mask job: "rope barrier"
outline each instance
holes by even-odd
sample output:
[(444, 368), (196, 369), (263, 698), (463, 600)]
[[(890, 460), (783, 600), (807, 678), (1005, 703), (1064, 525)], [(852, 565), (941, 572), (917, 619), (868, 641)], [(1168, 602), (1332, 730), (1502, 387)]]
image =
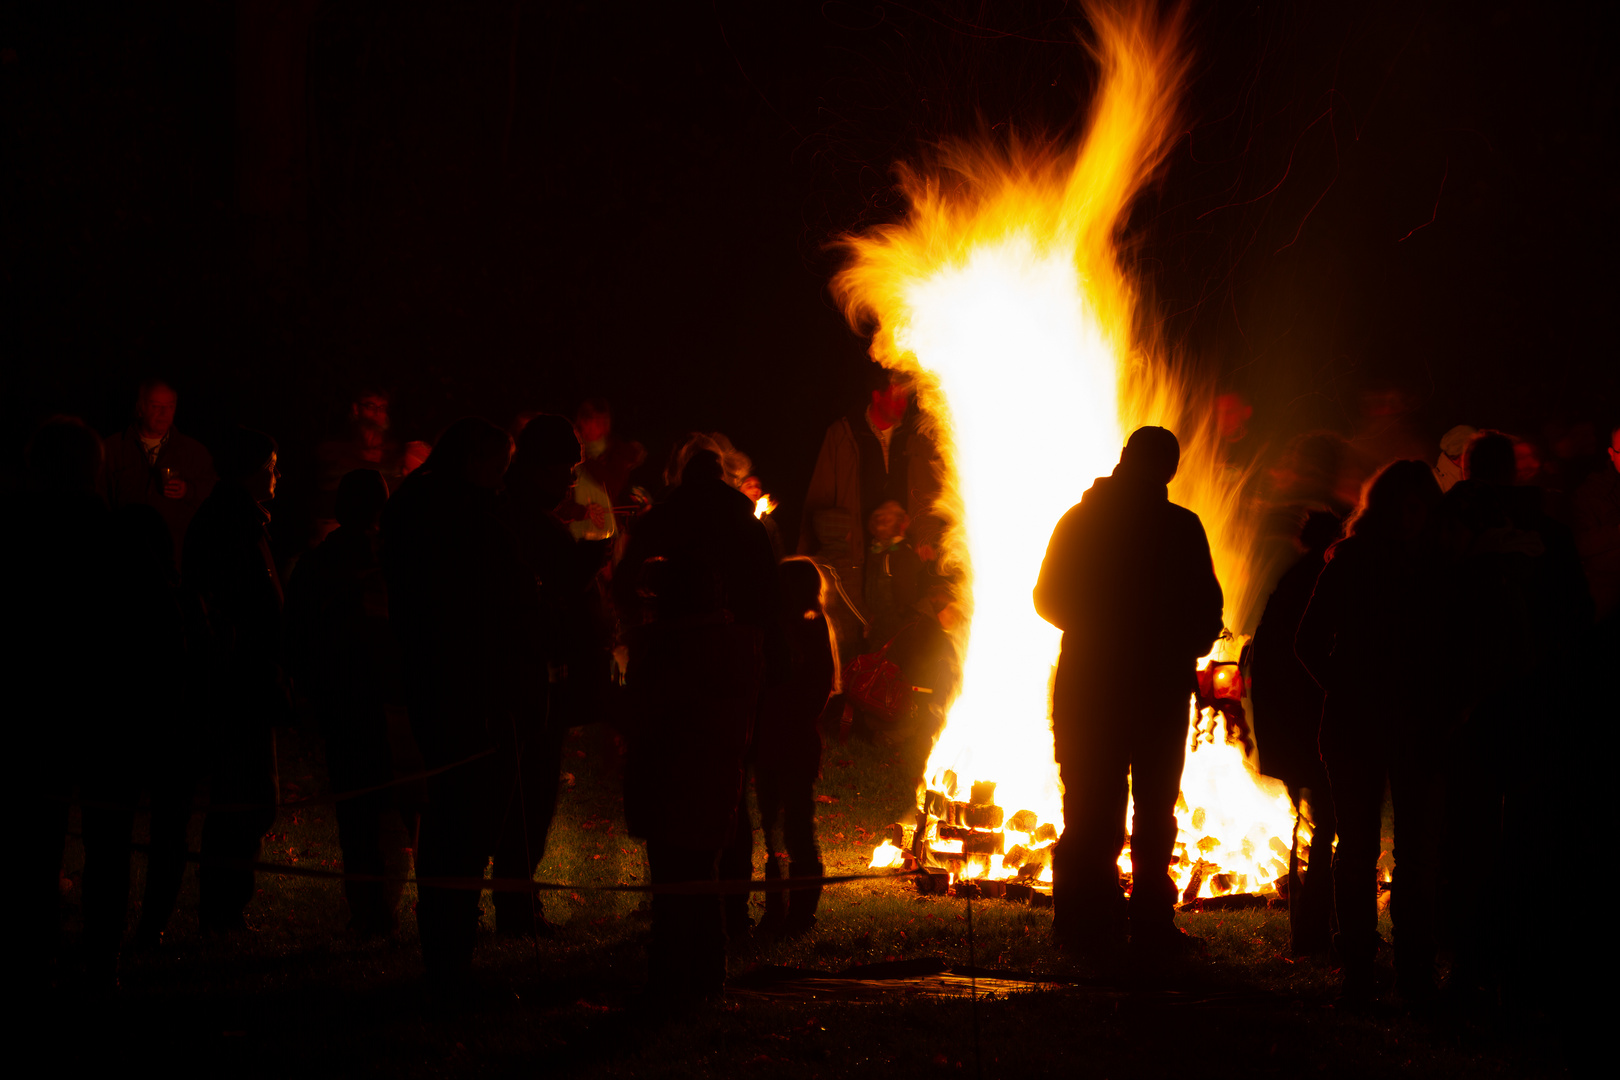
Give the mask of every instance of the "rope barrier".
[[(896, 880), (928, 873), (925, 869), (874, 874), (825, 875), (814, 877), (683, 882), (639, 885), (632, 884), (588, 885), (505, 878), (461, 877), (401, 877), (382, 874), (360, 874), (343, 871), (258, 861), (210, 858), (188, 850), (185, 862), (248, 869), (258, 872), (322, 880), (414, 884), (419, 887), (500, 892), (544, 892), (581, 891), (630, 893), (696, 895), (786, 891), (815, 886), (839, 885), (864, 880)], [(132, 851), (150, 856), (150, 844), (130, 844)]]

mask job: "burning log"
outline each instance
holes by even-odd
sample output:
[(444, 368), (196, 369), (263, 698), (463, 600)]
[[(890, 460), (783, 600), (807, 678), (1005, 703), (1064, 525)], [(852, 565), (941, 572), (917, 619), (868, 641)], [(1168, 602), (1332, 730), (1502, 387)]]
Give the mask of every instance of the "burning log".
[(986, 806), (971, 804), (953, 804), (962, 807), (962, 823), (974, 829), (1002, 829), (1005, 813), (1002, 807), (992, 805)]
[(1199, 858), (1194, 865), (1188, 883), (1183, 893), (1183, 902), (1190, 902), (1196, 899), (1201, 888), (1203, 878), (1208, 870), (1215, 869), (1215, 865)]
[(895, 822), (885, 827), (877, 834), (880, 840), (886, 840), (895, 847), (904, 851), (912, 848), (916, 826)]
[(979, 781), (971, 784), (969, 804), (976, 807), (988, 807), (994, 805), (996, 785), (995, 781)]
[(1006, 829), (1027, 833), (1032, 833), (1037, 829), (1039, 822), (1038, 815), (1033, 811), (1025, 809), (1016, 812), (1007, 820)]

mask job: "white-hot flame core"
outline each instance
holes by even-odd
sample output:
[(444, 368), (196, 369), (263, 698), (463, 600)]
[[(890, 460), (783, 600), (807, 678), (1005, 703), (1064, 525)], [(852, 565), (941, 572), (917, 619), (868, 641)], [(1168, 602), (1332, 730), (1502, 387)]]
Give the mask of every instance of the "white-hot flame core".
[(1049, 726), (1038, 721), (1049, 714), (1049, 687), (1061, 633), (1036, 615), (1031, 598), (1053, 523), (1078, 500), (1093, 478), (1110, 471), (1122, 443), (1117, 406), (1116, 349), (1088, 308), (1071, 247), (1054, 250), (1025, 233), (974, 250), (964, 264), (941, 271), (906, 293), (912, 319), (895, 337), (939, 381), (935, 415), (954, 440), (956, 489), (964, 508), (961, 539), (971, 556), (973, 614), (960, 695), (951, 709), (949, 723), (930, 758), (927, 773), (936, 789), (943, 770), (951, 769), (963, 780), (995, 780), (1005, 810), (1033, 809), (1042, 821), (1061, 822), (1061, 795)]
[(773, 513), (776, 508), (776, 502), (768, 493), (755, 500), (754, 515), (757, 519), (761, 519), (768, 514)]

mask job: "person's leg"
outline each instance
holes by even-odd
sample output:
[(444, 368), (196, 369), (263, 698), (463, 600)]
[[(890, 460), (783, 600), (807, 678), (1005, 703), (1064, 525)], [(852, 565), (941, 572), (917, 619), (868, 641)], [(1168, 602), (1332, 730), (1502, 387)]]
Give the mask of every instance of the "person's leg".
[(81, 816), (84, 854), (83, 891), (83, 948), (87, 970), (92, 979), (116, 979), (118, 956), (127, 922), (131, 872), (131, 839), (134, 822), (134, 805), (140, 793), (133, 777), (127, 774), (128, 762), (98, 761), (88, 770), (82, 789), (84, 800)]
[[(504, 784), (505, 795), (494, 850), (494, 876), (501, 878), (531, 879), (545, 853), (548, 831), (556, 810), (564, 730), (536, 718), (518, 735), (521, 752)], [(549, 933), (539, 893), (497, 892), (493, 896), (498, 932), (504, 934)]]
[(1391, 770), (1390, 782), (1395, 824), (1395, 857), (1398, 886), (1390, 893), (1398, 992), (1409, 1000), (1424, 1001), (1435, 992), (1435, 963), (1438, 946), (1438, 892), (1440, 840), (1444, 810), (1444, 787), (1440, 777), (1425, 763), (1398, 759)]
[[(718, 868), (719, 879), (723, 881), (750, 881), (753, 875), (754, 831), (749, 805), (749, 785), (746, 775), (739, 796), (732, 837), (721, 853)], [(747, 892), (726, 893), (720, 901), (723, 912), (726, 933), (729, 938), (739, 941), (745, 937), (753, 926), (749, 913), (751, 894)]]
[[(361, 701), (326, 702), (321, 710), (321, 724), (325, 739), (329, 780), (334, 794), (342, 796), (387, 782), (386, 720), (380, 708)], [(348, 873), (381, 876), (385, 869), (380, 840), (380, 814), (386, 791), (339, 799), (334, 810), (344, 870)], [(378, 881), (345, 881), (344, 890), (350, 914), (349, 929), (361, 934), (387, 933), (392, 920), (384, 904), (385, 885)]]
[(1332, 881), (1333, 841), (1337, 833), (1336, 816), (1331, 788), (1325, 771), (1319, 766), (1309, 785), (1301, 785), (1295, 803), (1303, 805), (1303, 816), (1311, 831), (1307, 865), (1292, 887), (1290, 894), (1291, 945), (1296, 956), (1328, 952), (1332, 943), (1333, 903)]
[[(725, 931), (720, 898), (713, 894), (654, 893), (652, 939), (649, 949), (649, 989), (657, 994), (675, 999), (695, 999), (717, 995), (723, 991), (725, 972)], [(686, 849), (653, 839), (647, 844), (650, 873), (654, 886), (690, 882), (708, 883), (717, 882), (720, 851)]]
[(1125, 814), (1128, 797), (1129, 746), (1120, 723), (1118, 701), (1099, 701), (1084, 680), (1084, 662), (1060, 658), (1052, 698), (1054, 749), (1062, 780), (1065, 829), (1052, 854), (1055, 942), (1092, 951), (1111, 951), (1125, 943), (1124, 904), (1117, 861), (1125, 839)]
[(221, 808), (210, 810), (204, 822), (199, 883), (199, 921), (203, 929), (222, 933), (244, 927), (244, 913), (255, 892), (255, 874), (246, 864), (258, 859), (263, 834), (275, 823), (277, 799), (274, 729), (255, 727), (251, 730), (230, 732), (224, 740), (213, 774), (210, 803)]
[(71, 775), (66, 766), (66, 752), (39, 739), (24, 742), (24, 759), (36, 763), (24, 771), (17, 786), (19, 839), (18, 909), (16, 921), (18, 983), (29, 992), (48, 986), (60, 943), (62, 907), (61, 880), (72, 789)]
[(1369, 992), (1379, 939), (1377, 931), (1377, 862), (1380, 854), (1382, 806), (1387, 770), (1379, 747), (1367, 745), (1370, 737), (1359, 728), (1356, 717), (1346, 717), (1336, 726), (1332, 721), (1333, 702), (1329, 702), (1330, 721), (1324, 725), (1322, 749), (1337, 814), (1338, 847), (1333, 859), (1334, 899), (1339, 928), (1334, 943), (1344, 969), (1347, 992)]
[(194, 749), (177, 748), (171, 761), (154, 761), (152, 770), (150, 836), (146, 878), (135, 939), (139, 947), (153, 947), (160, 943), (175, 909), (183, 883), (187, 857), (188, 830), (192, 819), (197, 789), (197, 767)]
[(1496, 999), (1500, 972), (1500, 929), (1502, 922), (1498, 901), (1499, 889), (1491, 887), (1481, 871), (1504, 865), (1503, 831), (1506, 803), (1503, 749), (1521, 741), (1507, 733), (1517, 730), (1523, 718), (1510, 712), (1510, 695), (1504, 695), (1476, 707), (1464, 730), (1453, 741), (1456, 757), (1448, 774), (1443, 856), (1444, 902), (1451, 925), (1453, 960), (1447, 991), (1488, 1001)]
[[(788, 851), (783, 822), (785, 788), (780, 768), (760, 762), (755, 769), (755, 786), (763, 840), (766, 850), (764, 876), (767, 881), (777, 881), (785, 876), (782, 855)], [(788, 913), (788, 895), (780, 891), (767, 891), (764, 895), (765, 914), (760, 929), (778, 933), (783, 927)]]
[[(490, 782), (496, 770), (482, 766), (487, 757), (429, 778), (427, 807), (423, 811), (417, 865), (419, 879), (481, 879), (487, 862), (486, 829), (480, 827)], [(466, 977), (470, 968), (479, 920), (479, 889), (421, 884), (418, 893), (418, 924), (424, 967), (430, 979), (452, 983)]]
[[(816, 837), (814, 819), (814, 774), (802, 769), (790, 779), (783, 798), (784, 837), (790, 860), (791, 876), (795, 878), (821, 877), (825, 872)], [(787, 929), (790, 933), (808, 931), (815, 923), (815, 916), (823, 890), (820, 884), (796, 889), (788, 896)]]
[(1133, 947), (1161, 945), (1179, 937), (1173, 920), (1178, 893), (1170, 873), (1178, 827), (1174, 814), (1186, 753), (1190, 694), (1173, 686), (1141, 696), (1135, 715), (1122, 718), (1131, 734), (1131, 789), (1134, 807), (1130, 835), (1133, 883), (1129, 907), (1130, 934)]
[(1085, 739), (1076, 739), (1076, 753), (1061, 763), (1065, 830), (1053, 853), (1054, 934), (1058, 941), (1073, 945), (1105, 948), (1124, 944), (1123, 902), (1117, 860), (1124, 843), (1124, 819), (1128, 796), (1127, 779), (1128, 755), (1118, 734), (1099, 723), (1088, 726)]

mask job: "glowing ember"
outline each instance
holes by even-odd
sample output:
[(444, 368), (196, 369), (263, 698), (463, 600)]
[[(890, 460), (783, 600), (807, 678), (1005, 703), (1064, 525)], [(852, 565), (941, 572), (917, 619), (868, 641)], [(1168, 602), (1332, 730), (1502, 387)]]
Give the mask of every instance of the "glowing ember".
[(762, 496), (755, 501), (754, 512), (755, 519), (761, 519), (768, 514), (773, 513), (777, 506), (776, 501), (768, 494)]
[[(1161, 24), (1145, 4), (1139, 11), (1091, 10), (1102, 71), (1087, 133), (1078, 147), (973, 144), (946, 147), (934, 172), (902, 171), (910, 208), (906, 220), (847, 240), (852, 259), (832, 284), (853, 324), (872, 332), (874, 359), (917, 377), (919, 405), (941, 451), (946, 486), (936, 510), (947, 522), (944, 556), (970, 583), (970, 624), (958, 630), (964, 681), (926, 768), (926, 847), (963, 878), (1024, 876), (1050, 881), (1050, 847), (1061, 827), (1061, 794), (1049, 727), (1049, 691), (1061, 633), (1038, 617), (1030, 598), (1052, 527), (1096, 477), (1110, 473), (1127, 432), (1143, 424), (1162, 424), (1181, 436), (1184, 458), (1170, 498), (1197, 511), (1206, 526), (1226, 598), (1228, 627), (1246, 628), (1263, 575), (1250, 570), (1255, 516), (1239, 514), (1244, 477), (1230, 475), (1221, 459), (1213, 394), (1171, 363), (1137, 318), (1135, 289), (1120, 265), (1117, 239), (1131, 200), (1161, 161), (1175, 133), (1175, 100), (1186, 66), (1176, 23)], [(1252, 890), (1286, 872), (1272, 839), (1286, 843), (1294, 817), (1280, 786), (1261, 782), (1211, 718), (1213, 740), (1201, 741), (1185, 768), (1181, 842), (1189, 856), (1176, 871), (1183, 889), (1197, 873), (1200, 893)]]

